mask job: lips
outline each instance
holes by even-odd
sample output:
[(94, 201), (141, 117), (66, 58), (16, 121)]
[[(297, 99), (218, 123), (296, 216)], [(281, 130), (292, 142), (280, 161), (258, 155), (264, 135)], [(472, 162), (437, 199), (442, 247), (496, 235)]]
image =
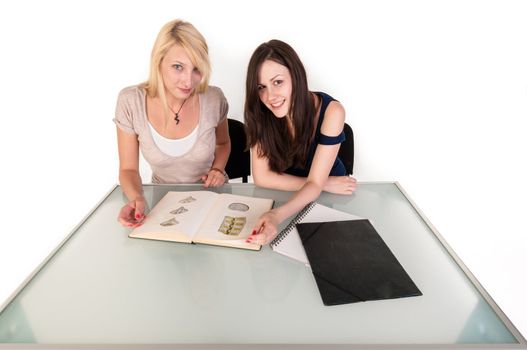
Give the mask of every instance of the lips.
[(285, 99), (283, 99), (281, 100), (273, 103), (269, 103), (270, 105), (273, 109), (277, 109), (281, 107), (282, 107), (285, 102)]
[(189, 94), (193, 91), (192, 90), (190, 87), (189, 89), (179, 88), (180, 91), (185, 94)]

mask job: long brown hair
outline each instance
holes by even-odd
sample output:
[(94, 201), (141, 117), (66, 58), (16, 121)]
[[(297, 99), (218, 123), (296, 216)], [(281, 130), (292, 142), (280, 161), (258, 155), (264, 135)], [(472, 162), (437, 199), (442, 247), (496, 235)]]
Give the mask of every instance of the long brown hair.
[[(281, 173), (291, 166), (299, 167), (305, 163), (312, 139), (315, 122), (315, 105), (308, 88), (306, 72), (304, 67), (297, 54), (291, 46), (279, 40), (272, 40), (258, 46), (251, 57), (248, 67), (246, 83), (246, 94), (244, 115), (248, 138), (248, 147), (259, 145), (259, 156), (268, 158), (270, 170)], [(264, 104), (260, 99), (258, 89), (258, 77), (261, 66), (265, 60), (271, 60), (285, 66), (290, 72), (292, 80), (291, 105), (289, 113), (291, 117), (294, 130), (294, 140), (289, 132), (286, 118), (277, 118)]]

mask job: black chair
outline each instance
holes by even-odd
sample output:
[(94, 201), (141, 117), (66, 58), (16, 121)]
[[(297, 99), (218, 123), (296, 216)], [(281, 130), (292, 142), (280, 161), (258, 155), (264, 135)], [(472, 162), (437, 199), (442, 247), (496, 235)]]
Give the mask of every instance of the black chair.
[(347, 175), (353, 175), (354, 155), (354, 140), (352, 128), (346, 123), (344, 125), (345, 141), (341, 143), (340, 150), (339, 148), (338, 156), (344, 164), (346, 171)]
[(231, 150), (225, 170), (231, 180), (232, 179), (242, 177), (242, 182), (247, 183), (248, 181), (248, 177), (251, 173), (250, 166), (250, 152), (247, 148), (247, 139), (243, 123), (237, 120), (228, 118), (228, 125), (231, 144)]

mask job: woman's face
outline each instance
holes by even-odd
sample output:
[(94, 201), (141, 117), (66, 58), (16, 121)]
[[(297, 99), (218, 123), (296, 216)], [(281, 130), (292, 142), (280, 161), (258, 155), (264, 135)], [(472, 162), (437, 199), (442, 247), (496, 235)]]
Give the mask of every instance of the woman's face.
[(289, 113), (291, 104), (292, 86), (291, 76), (288, 68), (272, 60), (265, 60), (261, 66), (258, 76), (258, 89), (260, 99), (271, 112), (278, 118), (282, 118)]
[(171, 47), (167, 52), (161, 63), (161, 72), (163, 79), (166, 93), (177, 99), (186, 99), (192, 94), (201, 81), (202, 76), (198, 69), (193, 65), (185, 49), (181, 46), (176, 44)]

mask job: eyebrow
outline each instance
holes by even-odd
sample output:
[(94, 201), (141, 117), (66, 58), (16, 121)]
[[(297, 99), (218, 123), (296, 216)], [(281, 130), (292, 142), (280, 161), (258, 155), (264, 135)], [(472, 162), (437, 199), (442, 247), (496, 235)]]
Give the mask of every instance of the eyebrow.
[[(280, 73), (276, 75), (269, 80), (270, 81), (272, 82), (273, 81), (278, 77), (282, 75), (281, 73)], [(265, 85), (263, 84), (259, 82), (258, 81), (258, 85)]]
[(198, 67), (194, 66), (192, 62), (185, 62), (187, 63), (178, 60), (176, 57), (174, 60), (170, 61), (170, 65), (178, 64), (183, 66), (185, 67), (189, 67), (196, 68)]

